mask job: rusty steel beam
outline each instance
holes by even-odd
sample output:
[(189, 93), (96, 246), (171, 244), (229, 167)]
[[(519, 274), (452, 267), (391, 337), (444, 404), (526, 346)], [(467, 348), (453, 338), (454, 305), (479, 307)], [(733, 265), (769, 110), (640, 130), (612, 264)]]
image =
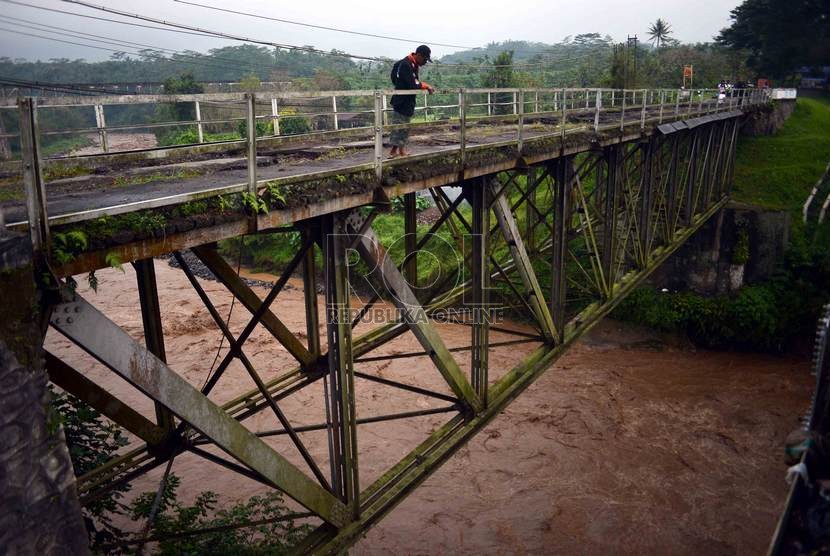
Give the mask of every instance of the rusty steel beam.
[(245, 428), (141, 345), (76, 293), (69, 293), (65, 301), (57, 306), (50, 323), (58, 331), (155, 401), (160, 403), (185, 422), (212, 440), (219, 447), (243, 464), (256, 472), (296, 501), (335, 526), (341, 526), (349, 521), (349, 515), (344, 505), (330, 493), (311, 480), (286, 459)]
[(330, 387), (326, 415), (327, 415), (333, 490), (348, 508), (352, 519), (359, 519), (359, 486), (352, 335), (346, 250), (351, 242), (346, 230), (345, 215), (328, 215), (322, 218), (322, 234), (324, 258), (324, 270), (326, 285), (326, 321), (328, 344), (328, 383)]
[(526, 291), (526, 300), (532, 308), (535, 317), (545, 338), (552, 342), (558, 334), (550, 314), (546, 301), (520, 234), (519, 229), (505, 196), (498, 194), (497, 183), (491, 182), (489, 186), (491, 194), (496, 197), (493, 203), (493, 210), (504, 238), (510, 250), (513, 259)]
[[(166, 363), (166, 357), (164, 341), (164, 335), (161, 320), (161, 310), (159, 301), (157, 284), (153, 259), (142, 259), (133, 262), (133, 266), (136, 272), (137, 283), (144, 331), (145, 343), (147, 349), (162, 361)], [(174, 423), (171, 413), (157, 402), (155, 402), (156, 419), (159, 427), (166, 431), (172, 431)]]
[(471, 205), (472, 213), (471, 247), (472, 315), (471, 338), (471, 384), (476, 393), (486, 407), (489, 381), (489, 326), (491, 317), (489, 267), (489, 201), (488, 197), (489, 189), (484, 179), (464, 184), (464, 192)]
[(46, 368), (50, 381), (65, 391), (81, 400), (114, 422), (150, 445), (160, 444), (167, 432), (139, 413), (51, 352), (46, 351)]
[[(400, 310), (405, 323), (421, 344), (430, 354), (431, 359), (454, 393), (473, 413), (482, 409), (482, 401), (475, 392), (429, 319), (426, 313), (393, 261), (389, 257), (371, 227), (358, 237), (356, 245), (360, 255), (364, 259), (379, 283), (385, 285), (393, 303)], [(354, 233), (356, 227), (352, 227), (349, 233)]]
[[(205, 245), (193, 247), (192, 251), (208, 268), (251, 313), (255, 313), (263, 303), (254, 291), (240, 278), (234, 270), (215, 249)], [(316, 363), (316, 358), (309, 351), (283, 323), (280, 319), (269, 310), (263, 313), (261, 323), (304, 368), (312, 369)]]

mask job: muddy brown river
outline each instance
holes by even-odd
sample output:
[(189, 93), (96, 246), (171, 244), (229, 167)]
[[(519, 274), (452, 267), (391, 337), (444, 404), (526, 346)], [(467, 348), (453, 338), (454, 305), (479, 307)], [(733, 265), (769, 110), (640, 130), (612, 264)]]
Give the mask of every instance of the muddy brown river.
[[(547, 554), (551, 553), (758, 554), (765, 550), (786, 497), (782, 442), (806, 411), (812, 382), (807, 361), (793, 358), (695, 350), (677, 340), (608, 320), (579, 342), (506, 410), (354, 546), (352, 554)], [(156, 260), (169, 365), (196, 386), (203, 384), (221, 336), (181, 271)], [(449, 418), (445, 413), (358, 428), (361, 481), (364, 488)], [(125, 265), (125, 272), (99, 271), (99, 293), (90, 292), (81, 276), (79, 291), (138, 340), (143, 334), (133, 271)], [(172, 471), (182, 478), (182, 499), (191, 500), (200, 490), (216, 490), (224, 501), (239, 501), (265, 489), (188, 453), (176, 458)], [(443, 402), (358, 380), (356, 402), (359, 417), (437, 407)], [(153, 405), (139, 392), (80, 352), (52, 331), (46, 345), (148, 416), (153, 416)], [(359, 364), (358, 370), (443, 391), (441, 377), (426, 359), (416, 358)], [(291, 357), (259, 328), (244, 349), (266, 380), (291, 368)], [(323, 422), (322, 385), (314, 385), (285, 400), (282, 407), (294, 425)], [(292, 330), (305, 331), (301, 281), (291, 280), (290, 288), (279, 295), (274, 310)], [(241, 366), (233, 363), (211, 398), (220, 403), (254, 387)], [(490, 372), (497, 378), (533, 348), (533, 343), (493, 349)], [(301, 436), (323, 470), (328, 469), (325, 433), (311, 432)], [(469, 327), (437, 325), (449, 347), (469, 345)], [(219, 283), (202, 281), (223, 316), (228, 314), (232, 300)], [(380, 349), (379, 354), (419, 350), (410, 334)], [(269, 443), (307, 472), (295, 449), (282, 438), (268, 438)], [(264, 412), (244, 423), (254, 430), (279, 428), (274, 415)], [(156, 489), (162, 470), (157, 469), (135, 483), (133, 493)], [(237, 303), (230, 321), (233, 332), (240, 332), (250, 315)], [(492, 341), (515, 338), (494, 332)], [(470, 363), (458, 353), (462, 368)]]

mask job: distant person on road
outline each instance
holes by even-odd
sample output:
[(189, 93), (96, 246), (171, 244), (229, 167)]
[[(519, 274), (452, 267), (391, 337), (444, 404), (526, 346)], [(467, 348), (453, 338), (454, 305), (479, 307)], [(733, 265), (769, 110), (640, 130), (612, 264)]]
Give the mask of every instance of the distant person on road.
[[(390, 77), (395, 90), (427, 90), (430, 94), (434, 93), (434, 88), (419, 79), (419, 68), (431, 60), (431, 49), (425, 45), (419, 45), (415, 51), (393, 65)], [(394, 110), (391, 115), (390, 124), (394, 125), (401, 124), (408, 124), (414, 114), (416, 102), (416, 95), (395, 95), (390, 99)], [(390, 158), (410, 155), (405, 149), (409, 136), (409, 128), (400, 128), (392, 131), (390, 135), (390, 142), (392, 146)]]

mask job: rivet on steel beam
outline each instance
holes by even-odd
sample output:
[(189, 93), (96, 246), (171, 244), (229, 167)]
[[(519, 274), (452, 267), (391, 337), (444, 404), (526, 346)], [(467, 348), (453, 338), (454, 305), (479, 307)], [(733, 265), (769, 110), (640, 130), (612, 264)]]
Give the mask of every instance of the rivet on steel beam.
[(69, 324), (71, 324), (73, 321), (72, 317), (67, 317), (66, 322)]

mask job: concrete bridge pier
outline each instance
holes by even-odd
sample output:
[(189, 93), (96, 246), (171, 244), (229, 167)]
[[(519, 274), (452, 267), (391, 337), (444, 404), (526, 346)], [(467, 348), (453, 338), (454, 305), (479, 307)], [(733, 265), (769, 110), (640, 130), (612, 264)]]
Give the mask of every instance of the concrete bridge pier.
[(14, 293), (3, 297), (0, 324), (0, 471), (0, 550), (5, 554), (88, 554), (87, 537), (76, 492), (75, 476), (60, 421), (52, 408), (47, 387), (48, 377), (44, 368), (43, 337), (45, 331), (42, 304), (36, 284), (31, 245), (25, 235), (5, 231), (0, 213), (0, 291)]

